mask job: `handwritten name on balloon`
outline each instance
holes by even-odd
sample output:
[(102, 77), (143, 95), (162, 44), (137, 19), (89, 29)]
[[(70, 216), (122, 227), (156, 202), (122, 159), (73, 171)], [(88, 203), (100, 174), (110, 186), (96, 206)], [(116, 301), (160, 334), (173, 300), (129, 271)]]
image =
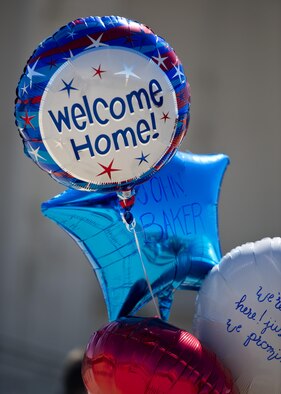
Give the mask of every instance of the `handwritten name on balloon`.
[[(145, 145), (159, 137), (157, 130), (156, 118), (152, 107), (161, 108), (164, 101), (162, 88), (159, 82), (155, 79), (151, 79), (147, 88), (143, 87), (137, 90), (133, 90), (123, 98), (119, 96), (114, 97), (108, 101), (102, 97), (97, 97), (90, 99), (87, 95), (83, 95), (81, 102), (75, 102), (70, 106), (66, 106), (56, 111), (49, 109), (48, 113), (55, 129), (59, 134), (63, 132), (76, 132), (81, 135), (84, 131), (89, 131), (89, 126), (95, 125), (85, 136), (83, 143), (77, 143), (75, 137), (69, 139), (76, 160), (80, 160), (80, 152), (87, 150), (91, 157), (98, 155), (101, 156), (107, 155), (113, 148), (116, 152), (125, 147), (135, 147), (140, 144)], [(120, 121), (124, 120), (127, 116), (135, 117), (135, 128), (126, 125), (120, 128)], [(116, 129), (113, 133), (101, 132), (103, 127), (107, 127), (114, 122), (116, 123)]]
[[(185, 188), (185, 183), (182, 181), (180, 172), (175, 174), (160, 177), (156, 176), (140, 186), (137, 196), (137, 200), (143, 207), (142, 212), (139, 218), (141, 224), (144, 232), (146, 242), (157, 242), (165, 240), (172, 236), (183, 235), (188, 236), (192, 234), (196, 234), (204, 228), (204, 212), (202, 203), (198, 201), (189, 201)], [(161, 206), (161, 212), (159, 215), (159, 206)], [(178, 204), (174, 204), (175, 200)]]
[[(281, 336), (281, 295), (280, 291), (269, 291), (260, 284), (256, 290), (254, 298), (255, 302), (253, 305), (253, 297), (245, 293), (238, 299), (234, 302), (233, 306), (242, 320), (234, 322), (233, 318), (228, 318), (226, 321), (226, 331), (230, 334), (242, 333), (242, 345), (246, 348), (255, 346), (264, 352), (264, 357), (269, 361), (277, 361), (281, 364), (281, 346), (277, 344), (279, 339)], [(262, 304), (264, 308), (259, 308)], [(252, 322), (250, 326), (248, 321)]]

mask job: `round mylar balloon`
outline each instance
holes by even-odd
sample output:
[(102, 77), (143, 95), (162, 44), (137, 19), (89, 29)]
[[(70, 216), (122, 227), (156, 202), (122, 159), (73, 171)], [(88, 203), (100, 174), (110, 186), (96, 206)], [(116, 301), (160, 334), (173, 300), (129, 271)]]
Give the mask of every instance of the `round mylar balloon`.
[(215, 355), (202, 346), (198, 340), (187, 332), (162, 321), (157, 318), (131, 318), (123, 318), (111, 323), (95, 333), (90, 340), (85, 355), (82, 370), (84, 382), (90, 394), (147, 394), (151, 393), (172, 394), (197, 394), (201, 393), (234, 394), (235, 390), (229, 373), (223, 367)]
[(281, 390), (281, 238), (266, 239), (255, 243), (249, 243), (235, 249), (225, 256), (219, 265), (213, 268), (211, 272), (203, 284), (198, 296), (197, 309), (194, 325), (195, 333), (201, 341), (217, 354), (226, 366), (232, 371), (233, 377), (241, 394), (262, 394), (266, 393), (275, 394), (280, 394)]
[(189, 117), (189, 88), (180, 62), (175, 53), (165, 40), (154, 34), (147, 26), (119, 17), (90, 17), (73, 21), (40, 44), (29, 60), (18, 85), (15, 114), (16, 122), (24, 142), (26, 154), (58, 181), (70, 187), (88, 190), (119, 190), (131, 188), (136, 184), (144, 181), (164, 165), (175, 152), (187, 129)]

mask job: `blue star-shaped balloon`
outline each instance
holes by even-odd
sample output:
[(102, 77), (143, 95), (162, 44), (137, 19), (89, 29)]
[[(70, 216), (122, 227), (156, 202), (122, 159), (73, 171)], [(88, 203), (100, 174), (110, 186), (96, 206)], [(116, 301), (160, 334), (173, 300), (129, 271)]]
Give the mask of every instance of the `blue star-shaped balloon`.
[[(172, 160), (153, 177), (138, 188), (136, 200), (132, 212), (136, 220), (136, 229), (144, 263), (154, 293), (158, 298), (162, 318), (167, 320), (172, 303), (174, 288), (198, 290), (205, 276), (212, 267), (219, 262), (221, 256), (218, 235), (217, 208), (220, 187), (223, 175), (229, 161), (226, 155), (199, 155), (178, 152)], [(106, 194), (71, 190), (67, 191), (42, 204), (43, 214), (54, 221), (72, 236), (88, 258), (97, 276), (104, 295), (110, 321), (134, 313), (151, 299), (133, 233), (127, 229), (121, 217), (118, 199), (115, 193)]]

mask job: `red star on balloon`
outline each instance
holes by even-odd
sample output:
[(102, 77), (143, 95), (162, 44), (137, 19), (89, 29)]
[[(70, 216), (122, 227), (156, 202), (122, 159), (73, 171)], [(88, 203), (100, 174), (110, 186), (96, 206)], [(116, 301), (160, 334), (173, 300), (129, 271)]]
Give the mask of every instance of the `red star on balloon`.
[(97, 163), (105, 170), (103, 171), (96, 176), (100, 176), (104, 174), (107, 174), (111, 180), (111, 172), (118, 171), (120, 171), (120, 169), (112, 168), (113, 163), (114, 159), (112, 159), (111, 163), (107, 166), (104, 165), (100, 163)]
[(132, 37), (132, 33), (130, 31), (126, 37), (125, 42), (125, 43), (129, 43), (132, 47), (134, 44), (135, 39)]
[(98, 68), (91, 67), (95, 70), (95, 74), (93, 76), (94, 78), (97, 74), (100, 78), (101, 79), (102, 77), (102, 73), (106, 72), (106, 71), (101, 69), (101, 63)]
[(56, 60), (55, 59), (51, 59), (49, 63), (48, 61), (48, 63), (50, 67), (48, 68), (52, 69), (53, 67), (57, 67)]
[(24, 121), (25, 122), (25, 126), (24, 127), (28, 126), (27, 125), (33, 128), (34, 129), (35, 129), (31, 122), (31, 120), (36, 116), (29, 116), (27, 110), (26, 111), (25, 116), (20, 116)]
[(165, 124), (167, 120), (171, 118), (167, 115), (169, 115), (169, 112), (165, 113), (163, 111), (163, 115), (161, 119), (162, 120), (164, 120)]

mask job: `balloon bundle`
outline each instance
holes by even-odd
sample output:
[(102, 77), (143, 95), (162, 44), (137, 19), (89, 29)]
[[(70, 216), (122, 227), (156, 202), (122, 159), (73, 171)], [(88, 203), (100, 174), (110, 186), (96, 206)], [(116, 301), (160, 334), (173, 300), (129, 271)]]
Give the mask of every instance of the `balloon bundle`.
[[(278, 286), (280, 267), (273, 256), (280, 256), (280, 240), (272, 241), (275, 252), (270, 252), (257, 263), (253, 253), (241, 248), (219, 263), (221, 256), (218, 234), (217, 206), (222, 178), (229, 161), (226, 155), (200, 155), (176, 152), (188, 128), (190, 112), (190, 91), (181, 62), (169, 44), (145, 25), (124, 18), (111, 16), (78, 19), (65, 26), (40, 44), (30, 58), (19, 81), (15, 109), (16, 123), (22, 138), (26, 155), (54, 179), (70, 189), (42, 204), (42, 212), (71, 235), (90, 261), (103, 291), (110, 323), (93, 335), (85, 353), (83, 377), (89, 393), (137, 393), (236, 393), (233, 380), (225, 366), (232, 372), (236, 384), (241, 392), (250, 392), (251, 387), (274, 387), (270, 392), (279, 392), (281, 352), (277, 341), (281, 334), (280, 312), (281, 298)], [(199, 339), (186, 332), (167, 323), (175, 289), (200, 290), (195, 321), (195, 331)], [(131, 317), (152, 298), (158, 318)], [(268, 249), (270, 242), (265, 240), (261, 249)], [(275, 277), (266, 274), (270, 267)], [(241, 255), (242, 263), (234, 262)], [(212, 268), (211, 273), (204, 282), (205, 277)], [(269, 277), (276, 282), (265, 281)], [(224, 362), (224, 367), (215, 354)]]

